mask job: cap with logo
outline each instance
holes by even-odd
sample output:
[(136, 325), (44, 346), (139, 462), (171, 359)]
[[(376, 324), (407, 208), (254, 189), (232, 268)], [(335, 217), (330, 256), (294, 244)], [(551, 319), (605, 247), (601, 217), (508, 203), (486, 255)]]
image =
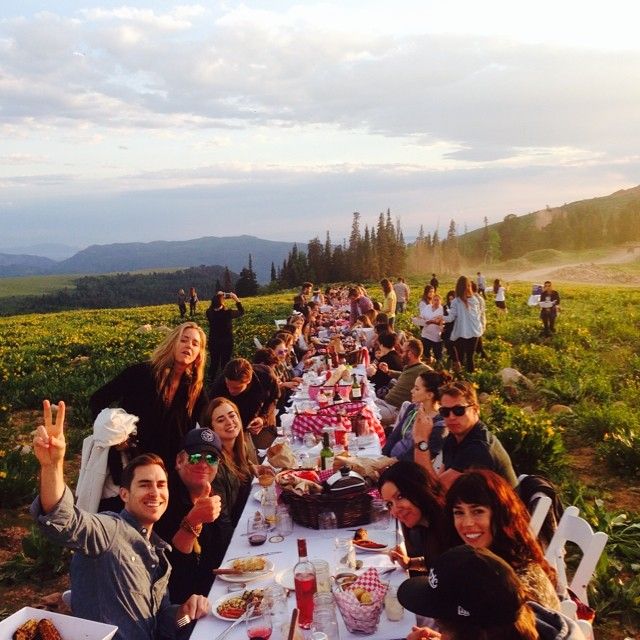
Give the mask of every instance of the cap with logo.
[(183, 440), (183, 449), (188, 454), (199, 453), (205, 451), (216, 453), (220, 457), (222, 450), (222, 445), (219, 437), (213, 430), (206, 428), (203, 429), (198, 428), (188, 431)]
[(397, 595), (400, 602), (405, 608), (416, 614), (442, 620), (464, 620), (482, 627), (509, 624), (516, 621), (524, 600), (519, 579), (511, 567), (500, 558), (486, 549), (475, 549), (468, 545), (461, 545), (441, 554), (433, 563), (427, 577), (410, 578), (400, 585)]

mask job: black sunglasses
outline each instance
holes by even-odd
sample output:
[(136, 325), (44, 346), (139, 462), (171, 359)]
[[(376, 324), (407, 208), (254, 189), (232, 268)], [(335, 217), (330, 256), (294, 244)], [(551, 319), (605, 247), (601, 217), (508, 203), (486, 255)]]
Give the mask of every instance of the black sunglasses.
[(473, 406), (474, 405), (456, 405), (452, 407), (439, 407), (438, 411), (440, 415), (444, 418), (448, 418), (452, 412), (455, 416), (460, 417), (465, 414), (466, 408)]
[(206, 453), (204, 454), (200, 453), (188, 454), (188, 460), (189, 464), (194, 465), (199, 464), (203, 459), (208, 465), (213, 466), (218, 464), (219, 460), (218, 456), (211, 453)]

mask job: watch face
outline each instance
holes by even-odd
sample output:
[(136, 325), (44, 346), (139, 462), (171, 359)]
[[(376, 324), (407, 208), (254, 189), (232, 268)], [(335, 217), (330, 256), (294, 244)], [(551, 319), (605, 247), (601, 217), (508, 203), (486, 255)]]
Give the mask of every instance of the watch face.
[(422, 451), (427, 451), (428, 449), (428, 443), (425, 441), (421, 441), (417, 443), (417, 445), (418, 449)]

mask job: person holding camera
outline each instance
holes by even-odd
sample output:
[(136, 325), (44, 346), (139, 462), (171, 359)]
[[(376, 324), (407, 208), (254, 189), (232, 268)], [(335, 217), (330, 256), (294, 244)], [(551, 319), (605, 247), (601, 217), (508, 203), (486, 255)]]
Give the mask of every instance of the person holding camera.
[[(244, 308), (235, 293), (226, 293), (219, 291), (214, 296), (206, 313), (209, 324), (209, 343), (210, 359), (209, 380), (214, 381), (219, 369), (222, 370), (231, 358), (233, 350), (233, 332), (232, 321), (244, 315)], [(226, 309), (225, 304), (225, 299), (232, 299), (236, 304), (236, 309)]]

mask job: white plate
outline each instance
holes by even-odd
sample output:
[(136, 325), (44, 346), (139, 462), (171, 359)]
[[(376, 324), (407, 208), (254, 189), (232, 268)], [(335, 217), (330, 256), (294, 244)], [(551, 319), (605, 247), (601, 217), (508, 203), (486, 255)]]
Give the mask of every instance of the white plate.
[(293, 568), (292, 567), (279, 571), (275, 577), (275, 581), (283, 587), (291, 591), (295, 591), (295, 585), (293, 572)]
[[(264, 577), (273, 571), (274, 565), (272, 561), (265, 559), (266, 563), (265, 568), (261, 571), (249, 572), (245, 572), (241, 574), (233, 575), (218, 575), (217, 578), (228, 582), (238, 583), (243, 582), (249, 582)], [(232, 568), (232, 561), (222, 566), (221, 568)]]
[(253, 497), (257, 502), (261, 504), (262, 502), (263, 490), (262, 488), (253, 493)]
[[(371, 553), (385, 553), (389, 550), (389, 546), (385, 545), (384, 547), (376, 548), (368, 548), (359, 546), (355, 541), (352, 546), (358, 551), (366, 552)], [(373, 542), (378, 542), (374, 540)], [(383, 543), (378, 543), (381, 544)]]
[[(237, 591), (236, 595), (232, 594), (227, 594), (219, 598), (213, 605), (211, 609), (212, 614), (219, 619), (225, 621), (234, 622), (239, 618), (233, 618), (224, 616), (218, 613), (217, 608), (221, 605), (226, 601), (234, 597), (238, 597), (237, 593), (238, 594), (242, 595), (243, 591)], [(256, 613), (253, 617), (256, 617), (260, 613)]]

